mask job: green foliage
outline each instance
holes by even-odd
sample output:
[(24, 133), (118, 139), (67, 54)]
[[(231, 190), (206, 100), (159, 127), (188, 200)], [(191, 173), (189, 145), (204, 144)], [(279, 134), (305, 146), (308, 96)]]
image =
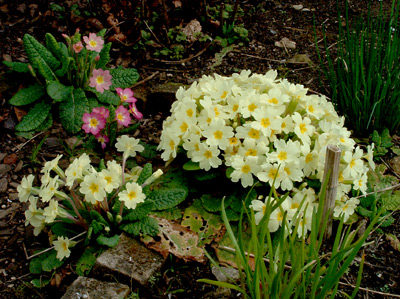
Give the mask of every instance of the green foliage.
[(121, 225), (120, 228), (124, 231), (134, 236), (138, 236), (142, 234), (153, 236), (157, 235), (159, 230), (158, 223), (154, 218), (149, 217), (145, 217), (140, 221), (132, 223), (126, 223)]
[(100, 235), (96, 240), (99, 245), (105, 245), (103, 246), (113, 247), (117, 245), (119, 241), (119, 235), (115, 235), (111, 237), (107, 237), (103, 235)]
[(390, 149), (393, 145), (392, 140), (389, 134), (389, 131), (386, 127), (382, 132), (381, 136), (375, 129), (373, 132), (371, 141), (375, 144), (374, 153), (374, 157), (378, 157), (383, 156), (388, 153), (389, 147)]
[(169, 189), (165, 189), (155, 190), (149, 194), (148, 199), (152, 201), (153, 201), (155, 210), (163, 210), (171, 208), (176, 206), (185, 200), (188, 194), (188, 190), (181, 188), (167, 188)]
[[(100, 102), (112, 105), (120, 105), (120, 98), (113, 92), (107, 90), (102, 94), (89, 87), (89, 79), (94, 68), (106, 70), (110, 57), (111, 43), (105, 44), (99, 53), (88, 50), (84, 48), (77, 54), (73, 48), (74, 44), (81, 41), (81, 35), (77, 31), (73, 37), (66, 37), (67, 45), (57, 41), (55, 37), (48, 33), (46, 35), (46, 42), (44, 46), (30, 34), (25, 34), (23, 39), (25, 51), (28, 57), (29, 62), (25, 64), (17, 62), (2, 62), (13, 70), (19, 72), (30, 72), (38, 82), (20, 90), (10, 99), (10, 104), (17, 106), (35, 105), (16, 127), (17, 134), (22, 133), (27, 136), (34, 132), (47, 129), (51, 124), (53, 117), (48, 117), (49, 113), (57, 113), (64, 128), (70, 134), (74, 134), (81, 130), (82, 124), (82, 117), (85, 112), (90, 112), (89, 98), (95, 96)], [(138, 72), (134, 69), (126, 69), (118, 68), (109, 70), (113, 76), (111, 91), (118, 87), (125, 88), (133, 85), (139, 78)], [(104, 37), (105, 29), (98, 34)], [(57, 106), (49, 112), (53, 105)]]
[(82, 255), (79, 259), (76, 265), (75, 269), (76, 273), (80, 276), (87, 276), (90, 272), (96, 262), (96, 258), (103, 252), (103, 250), (96, 247), (87, 247)]
[[(400, 79), (398, 75), (400, 71), (400, 66), (397, 62), (400, 55), (400, 36), (399, 9), (400, 2), (393, 1), (390, 14), (383, 13), (382, 6), (378, 16), (374, 17), (370, 9), (367, 16), (360, 16), (356, 21), (349, 18), (348, 8), (346, 0), (346, 9), (343, 16), (339, 10), (338, 23), (339, 30), (337, 60), (330, 51), (325, 32), (324, 36), (327, 65), (323, 61), (320, 51), (318, 51), (322, 69), (331, 89), (333, 102), (341, 113), (346, 116), (347, 126), (353, 128), (356, 135), (371, 133), (373, 129), (381, 131), (387, 128), (393, 133), (397, 132), (400, 124), (400, 118), (397, 113), (400, 106)], [(344, 17), (346, 25), (342, 27), (342, 17)]]
[[(356, 239), (357, 230), (344, 229), (342, 217), (333, 242), (332, 254), (324, 254), (324, 259), (320, 256), (327, 219), (323, 217), (322, 209), (313, 212), (312, 227), (309, 241), (297, 237), (297, 229), (300, 224), (300, 216), (297, 212), (292, 221), (296, 222), (295, 229), (289, 230), (285, 224), (274, 235), (269, 231), (268, 222), (272, 212), (280, 206), (274, 203), (284, 200), (285, 196), (274, 200), (269, 197), (264, 216), (256, 226), (253, 209), (246, 213), (249, 217), (249, 224), (245, 225), (242, 211), (240, 223), (236, 228), (232, 227), (225, 212), (225, 205), (222, 201), (222, 217), (230, 240), (225, 240), (224, 246), (228, 245), (230, 254), (222, 259), (239, 269), (239, 283), (228, 276), (229, 282), (221, 282), (208, 279), (201, 279), (200, 281), (221, 287), (226, 287), (237, 291), (243, 294), (244, 298), (331, 298), (335, 297), (340, 279), (348, 270), (372, 229), (377, 220), (377, 216), (362, 234), (360, 238)], [(351, 295), (353, 299), (357, 292), (361, 281), (364, 259), (362, 257), (355, 289)], [(213, 265), (220, 267), (210, 254), (205, 253)], [(325, 185), (321, 194), (320, 202), (324, 202)], [(219, 254), (226, 255), (220, 251), (228, 250), (220, 245)], [(285, 213), (283, 223), (287, 222)], [(253, 253), (252, 257), (247, 253)], [(290, 267), (286, 266), (290, 261)]]

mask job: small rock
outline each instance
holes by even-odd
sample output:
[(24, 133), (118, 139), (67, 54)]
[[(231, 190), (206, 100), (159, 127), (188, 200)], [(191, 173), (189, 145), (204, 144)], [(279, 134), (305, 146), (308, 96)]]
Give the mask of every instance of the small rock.
[(5, 153), (0, 153), (0, 163), (2, 161), (7, 154)]
[(23, 162), (21, 159), (17, 164), (17, 165), (14, 170), (14, 172), (17, 172), (21, 170), (23, 166)]
[(145, 247), (135, 239), (131, 238), (125, 234), (121, 234), (118, 245), (106, 251), (99, 256), (94, 267), (93, 274), (103, 278), (104, 278), (105, 273), (109, 273), (121, 281), (129, 282), (133, 280), (143, 285), (146, 285), (150, 277), (154, 275), (162, 266), (165, 261), (161, 255), (152, 251)]
[(60, 298), (65, 299), (90, 298), (108, 299), (109, 298), (125, 298), (129, 295), (130, 291), (128, 286), (120, 283), (110, 282), (103, 282), (92, 278), (82, 277), (78, 277), (67, 290), (67, 292)]
[(5, 174), (13, 168), (9, 165), (5, 164), (0, 164), (0, 176), (4, 175)]
[(231, 289), (222, 287), (218, 287), (217, 289), (208, 293), (201, 298), (202, 299), (225, 299), (231, 298)]
[(291, 58), (287, 60), (288, 63), (303, 64), (312, 64), (312, 61), (308, 55), (309, 54), (296, 54)]
[(7, 190), (8, 186), (8, 182), (7, 178), (4, 178), (0, 179), (0, 193), (5, 193)]
[(45, 142), (49, 147), (60, 147), (63, 145), (60, 143), (60, 139), (56, 137), (48, 137)]
[(296, 10), (302, 10), (303, 9), (303, 5), (301, 4), (297, 4), (299, 5), (293, 5), (293, 8)]
[(19, 196), (18, 197), (18, 193), (9, 193), (9, 198), (11, 201), (15, 201), (18, 200)]
[[(217, 279), (219, 281), (224, 282), (228, 282), (232, 279), (236, 281), (240, 280), (239, 279), (239, 272), (237, 269), (230, 267), (215, 267), (215, 266), (211, 268), (212, 272)], [(229, 277), (229, 278), (223, 273), (224, 271)], [(222, 272), (221, 270), (222, 268)]]

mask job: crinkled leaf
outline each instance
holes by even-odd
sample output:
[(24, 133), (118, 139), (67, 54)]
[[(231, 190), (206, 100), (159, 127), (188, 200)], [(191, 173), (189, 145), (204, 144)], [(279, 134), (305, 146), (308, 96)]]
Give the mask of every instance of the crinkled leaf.
[(43, 61), (45, 60), (38, 59), (37, 64), (37, 68), (39, 73), (48, 81), (56, 81), (58, 80), (55, 74), (51, 68)]
[(129, 209), (128, 212), (129, 211), (123, 218), (123, 220), (130, 221), (135, 221), (147, 217), (152, 210), (154, 205), (155, 204), (151, 201), (146, 201), (143, 203), (138, 204), (136, 208), (132, 210)]
[(400, 192), (399, 190), (395, 190), (397, 191), (387, 193), (382, 195), (380, 198), (382, 204), (382, 208), (389, 211), (393, 211), (400, 208)]
[(106, 66), (110, 59), (110, 55), (111, 43), (108, 43), (104, 45), (100, 53), (99, 54), (100, 58), (96, 63), (96, 69), (106, 69)]
[(364, 217), (368, 218), (372, 217), (374, 213), (371, 211), (365, 208), (360, 205), (359, 205), (356, 210), (358, 214), (359, 214)]
[(97, 99), (93, 97), (89, 97), (88, 99), (89, 107), (88, 111), (85, 112), (90, 113), (91, 113), (93, 109), (94, 108), (103, 106), (98, 102), (98, 100)]
[(155, 145), (149, 144), (141, 141), (138, 143), (144, 147), (144, 151), (143, 151), (139, 154), (144, 158), (148, 159), (152, 159), (159, 155), (158, 151), (157, 150), (157, 146)]
[(105, 218), (98, 212), (94, 210), (92, 210), (91, 209), (90, 214), (91, 219), (95, 220), (100, 223), (101, 223), (105, 226), (108, 226), (109, 225)]
[(107, 237), (103, 235), (100, 235), (96, 240), (99, 245), (105, 245), (103, 246), (113, 247), (117, 245), (119, 241), (119, 235), (115, 235), (111, 237)]
[(32, 259), (29, 265), (29, 272), (33, 274), (41, 274), (42, 272), (42, 264), (41, 266), (42, 261), (40, 259), (36, 258)]
[(57, 236), (63, 236), (71, 238), (71, 237), (76, 236), (79, 232), (79, 230), (75, 229), (71, 229), (72, 226), (66, 223), (62, 222), (56, 222), (51, 225), (51, 231)]
[(117, 69), (112, 69), (111, 68), (110, 73), (112, 77), (112, 81), (111, 90), (115, 90), (115, 88), (127, 88), (131, 86), (135, 83), (136, 83), (139, 78), (139, 75), (136, 69), (131, 68), (127, 69), (119, 68), (115, 68)]
[(68, 133), (76, 133), (80, 130), (83, 123), (82, 118), (84, 113), (89, 110), (89, 104), (85, 94), (83, 90), (79, 88), (75, 88), (71, 94), (71, 97), (64, 101), (60, 103), (60, 118), (64, 128)]
[(172, 208), (160, 211), (152, 211), (151, 214), (157, 216), (158, 218), (162, 218), (170, 220), (177, 220), (181, 219), (183, 214), (181, 210), (175, 207), (173, 208)]
[(59, 43), (56, 40), (54, 36), (49, 33), (46, 33), (45, 37), (46, 41), (46, 46), (49, 51), (59, 60), (62, 60), (63, 57)]
[(67, 100), (71, 97), (71, 93), (73, 92), (73, 86), (66, 86), (59, 82), (55, 81), (50, 83), (47, 86), (47, 92), (50, 97), (57, 102), (61, 102)]
[(205, 262), (204, 250), (202, 246), (198, 245), (198, 235), (192, 231), (183, 226), (165, 219), (158, 219), (160, 233), (157, 236), (160, 241), (156, 241), (152, 238), (142, 238), (147, 247), (159, 252), (165, 259), (170, 253), (185, 261), (190, 261)]
[(36, 132), (35, 130), (30, 130), (32, 131), (27, 131), (25, 132), (21, 131), (17, 131), (15, 132), (16, 136), (18, 136), (22, 137), (26, 139), (30, 139), (34, 136)]
[(387, 148), (391, 147), (393, 145), (392, 140), (389, 134), (389, 130), (388, 129), (384, 129), (381, 135), (381, 146)]
[(217, 178), (219, 175), (217, 171), (203, 171), (203, 170), (196, 173), (195, 174), (195, 178), (199, 181), (213, 180)]
[(229, 221), (238, 221), (240, 218), (240, 214), (229, 208), (226, 209), (226, 214)]
[(178, 205), (179, 204), (185, 200), (188, 194), (187, 190), (186, 190), (182, 188), (170, 188), (172, 189), (167, 189), (155, 190), (150, 194), (149, 199), (153, 201), (155, 205), (154, 204), (154, 209), (157, 210), (161, 210), (171, 208)]
[(62, 68), (55, 71), (55, 74), (59, 77), (60, 77), (64, 76), (66, 72), (70, 69), (76, 69), (76, 66), (73, 58), (71, 57), (67, 57), (62, 60)]
[(12, 105), (17, 106), (21, 106), (30, 104), (34, 102), (44, 95), (46, 90), (43, 86), (37, 83), (36, 84), (28, 86), (29, 87), (21, 89), (10, 99), (9, 103)]
[(378, 132), (375, 130), (374, 129), (371, 139), (372, 143), (375, 143), (376, 148), (377, 147), (381, 145), (381, 137), (380, 137)]
[(222, 207), (221, 208), (222, 198), (216, 198), (212, 196), (209, 194), (205, 194), (201, 196), (202, 206), (209, 212), (214, 212), (221, 211)]
[(99, 101), (103, 103), (113, 105), (115, 106), (119, 104), (120, 103), (120, 99), (118, 95), (116, 93), (109, 90), (104, 90), (104, 92), (102, 93), (95, 91), (94, 92), (96, 95)]
[(385, 219), (386, 218), (382, 217), (378, 220), (378, 222), (380, 225), (380, 227), (384, 228), (389, 226), (393, 224), (395, 222), (395, 218), (392, 216), (390, 216)]
[(38, 131), (44, 131), (50, 128), (53, 124), (53, 117), (51, 113), (49, 113), (47, 117), (35, 130)]
[[(130, 127), (125, 128), (118, 132), (122, 135), (127, 135), (132, 134), (137, 130), (140, 125), (140, 123), (138, 122), (134, 124), (129, 126)], [(141, 154), (142, 156), (142, 153)]]
[(3, 61), (3, 65), (4, 64), (12, 69), (11, 70), (21, 73), (28, 73), (29, 71), (28, 65), (27, 63), (17, 62), (7, 61)]
[(24, 44), (24, 48), (30, 62), (34, 68), (38, 69), (39, 60), (43, 65), (47, 65), (51, 70), (55, 70), (59, 67), (60, 63), (52, 54), (48, 49), (41, 44), (32, 36), (28, 34), (25, 34), (23, 40)]
[(79, 276), (87, 276), (90, 272), (96, 262), (97, 257), (102, 253), (102, 250), (98, 248), (94, 247), (87, 247), (82, 255), (79, 259), (77, 263), (75, 268), (76, 272)]
[(61, 261), (56, 257), (57, 253), (54, 249), (50, 251), (45, 253), (40, 256), (39, 257), (41, 261), (42, 265), (42, 270), (46, 272), (49, 272), (61, 266), (64, 262), (64, 260), (61, 260)]
[(47, 117), (49, 113), (51, 108), (50, 104), (43, 102), (39, 102), (41, 103), (38, 103), (29, 111), (27, 115), (25, 115), (20, 123), (16, 125), (15, 129), (18, 131), (30, 131), (36, 129)]
[(92, 220), (91, 225), (90, 223), (90, 227), (91, 227), (94, 234), (98, 234), (99, 233), (103, 230), (104, 226), (99, 222), (95, 220)]
[(150, 163), (146, 163), (143, 168), (137, 180), (137, 182), (140, 186), (141, 185), (151, 176), (153, 171), (152, 170), (152, 164)]
[(126, 232), (135, 236), (139, 236), (141, 234), (153, 236), (157, 235), (159, 230), (158, 222), (153, 218), (149, 217), (145, 217), (139, 221), (133, 223), (129, 223), (121, 225), (120, 228)]

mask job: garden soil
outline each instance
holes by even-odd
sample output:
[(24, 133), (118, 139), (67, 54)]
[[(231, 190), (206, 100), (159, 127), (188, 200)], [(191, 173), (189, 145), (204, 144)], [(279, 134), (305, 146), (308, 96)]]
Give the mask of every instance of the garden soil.
[[(335, 1), (290, 0), (286, 1), (239, 1), (241, 9), (235, 19), (235, 25), (243, 24), (248, 31), (248, 41), (236, 41), (234, 46), (223, 51), (221, 44), (206, 42), (188, 46), (183, 56), (176, 61), (167, 57), (155, 57), (156, 48), (149, 48), (144, 52), (137, 47), (144, 38), (139, 35), (139, 17), (132, 17), (136, 7), (128, 1), (66, 1), (61, 11), (50, 1), (0, 0), (0, 59), (26, 62), (27, 58), (23, 50), (22, 37), (27, 32), (43, 43), (46, 32), (50, 32), (61, 42), (63, 34), (72, 35), (78, 27), (83, 34), (107, 28), (106, 38), (113, 41), (111, 65), (136, 68), (141, 76), (135, 90), (137, 96), (144, 103), (140, 106), (145, 114), (136, 133), (137, 137), (150, 144), (157, 145), (163, 121), (169, 112), (167, 108), (159, 111), (147, 108), (144, 102), (149, 94), (160, 86), (171, 83), (190, 84), (203, 75), (215, 73), (226, 75), (248, 69), (255, 73), (264, 73), (271, 69), (278, 69), (279, 76), (308, 87), (310, 93), (330, 95), (329, 88), (320, 74), (320, 65), (315, 43), (323, 47), (323, 25), (326, 31), (327, 45), (335, 54), (336, 34), (343, 21), (338, 21), (337, 5)], [(27, 205), (19, 202), (16, 189), (23, 176), (31, 173), (37, 175), (43, 162), (54, 158), (59, 154), (65, 154), (64, 167), (68, 164), (68, 156), (79, 154), (83, 147), (75, 136), (67, 136), (57, 123), (49, 132), (37, 135), (34, 139), (27, 140), (14, 134), (14, 127), (26, 111), (10, 106), (7, 102), (18, 89), (26, 84), (20, 77), (6, 73), (7, 68), (2, 64), (0, 87), (0, 298), (58, 298), (64, 293), (67, 286), (77, 277), (71, 265), (66, 265), (53, 277), (52, 284), (42, 289), (34, 288), (30, 283), (32, 277), (29, 273), (29, 257), (37, 250), (49, 245), (46, 233), (34, 238), (32, 228), (24, 226), (24, 211)], [(364, 271), (358, 298), (393, 298), (387, 294), (400, 295), (400, 244), (382, 233), (374, 232), (368, 239), (368, 244), (343, 278), (339, 289), (350, 294), (357, 276), (362, 254), (365, 258)], [(145, 298), (187, 298), (190, 289), (192, 298), (212, 298), (206, 296), (213, 289), (195, 281), (201, 278), (213, 278), (208, 266), (196, 263), (185, 263), (170, 257), (153, 289), (142, 292), (148, 294)], [(166, 28), (186, 25), (189, 16), (194, 18), (205, 13), (201, 6), (188, 9), (189, 1), (155, 1), (144, 1), (148, 11), (166, 12), (169, 17), (163, 20), (164, 24), (152, 32), (152, 39), (163, 43)], [(349, 4), (349, 16), (354, 17), (367, 12), (368, 0), (352, 0)], [(214, 38), (222, 33), (217, 21), (208, 20), (203, 27), (203, 32)], [(396, 213), (396, 223), (383, 230), (400, 238), (400, 214)], [(374, 14), (378, 9), (381, 2), (387, 11), (391, 1), (371, 1)], [(35, 156), (34, 149), (46, 135), (46, 141)], [(180, 6), (181, 11), (190, 12), (183, 16), (174, 13)], [(161, 158), (157, 157), (151, 161), (162, 166)], [(221, 1), (204, 1), (216, 6)], [(343, 10), (344, 4), (339, 1), (339, 7)], [(104, 156), (110, 158), (114, 153), (108, 153)], [(394, 157), (383, 157), (387, 160)]]

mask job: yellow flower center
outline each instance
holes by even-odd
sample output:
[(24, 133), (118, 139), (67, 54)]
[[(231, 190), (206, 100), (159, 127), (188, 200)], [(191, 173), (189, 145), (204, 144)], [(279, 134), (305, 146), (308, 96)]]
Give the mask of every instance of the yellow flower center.
[(287, 159), (287, 152), (282, 151), (280, 152), (279, 152), (278, 156), (277, 156), (279, 160), (283, 161)]
[(134, 191), (130, 191), (128, 194), (129, 201), (130, 200), (134, 200), (132, 199), (136, 198), (136, 192)]
[(126, 101), (128, 97), (126, 96), (128, 95), (123, 95), (122, 97), (124, 101)]
[(271, 168), (268, 174), (268, 177), (272, 179), (276, 179), (274, 178), (279, 176), (277, 176), (277, 169), (272, 168), (272, 170)]
[(301, 134), (305, 134), (306, 131), (307, 133), (307, 129), (306, 124), (302, 123), (299, 125), (299, 126)]
[(349, 205), (347, 204), (343, 206), (342, 210), (345, 211), (349, 208)]
[(122, 113), (119, 113), (117, 116), (118, 120), (123, 121), (124, 119), (124, 115), (123, 117)]
[(261, 125), (265, 128), (269, 127), (271, 123), (270, 124), (270, 119), (268, 118), (262, 118), (261, 121)]
[(305, 161), (307, 164), (311, 162), (313, 160), (311, 152), (310, 154), (309, 152), (306, 156)]
[(308, 111), (312, 113), (315, 111), (314, 107), (311, 105), (308, 106)]
[(282, 122), (281, 128), (283, 129), (287, 127), (285, 126), (287, 126), (285, 122)]
[(198, 143), (197, 142), (194, 146), (195, 150), (198, 151), (200, 150)]
[(355, 159), (352, 159), (350, 163), (350, 168), (353, 168), (355, 165), (356, 164)]
[(274, 105), (278, 104), (278, 100), (274, 97), (274, 98), (268, 100), (269, 103), (274, 104), (276, 104)]
[(258, 130), (251, 128), (248, 133), (248, 136), (254, 139), (259, 139), (260, 135), (260, 132)]
[(217, 107), (214, 107), (215, 116), (219, 116), (220, 113)]
[(102, 76), (97, 76), (96, 78), (96, 82), (99, 86), (100, 85), (104, 83), (104, 77)]
[(289, 175), (291, 174), (291, 173), (290, 169), (287, 167), (284, 168), (284, 169), (288, 176)]
[(107, 181), (108, 185), (109, 184), (112, 182), (112, 178), (109, 176), (103, 178)]
[(171, 139), (169, 143), (171, 150), (174, 150), (175, 146), (175, 142), (172, 140)]
[(233, 137), (229, 138), (229, 144), (232, 145), (236, 145), (238, 142), (238, 138), (236, 137)]
[(97, 42), (93, 40), (90, 41), (90, 46), (92, 47), (96, 47), (97, 46)]
[(243, 165), (241, 169), (242, 172), (246, 174), (250, 172), (251, 171), (251, 167), (248, 165)]
[(283, 219), (283, 214), (280, 210), (277, 215), (277, 219), (280, 223)]
[(188, 125), (186, 122), (183, 122), (180, 127), (182, 133), (186, 132), (189, 126)]
[(214, 135), (214, 138), (218, 140), (222, 139), (223, 135), (224, 134), (220, 131), (219, 130), (215, 131), (213, 135)]
[(238, 110), (239, 106), (240, 105), (237, 104), (233, 105), (232, 110), (234, 112), (236, 112)]
[(98, 123), (98, 120), (95, 118), (91, 118), (90, 121), (90, 126), (93, 127), (97, 127)]
[(227, 91), (224, 91), (220, 97), (222, 99), (226, 98), (226, 97), (228, 93)]
[(186, 113), (188, 117), (193, 117), (194, 112), (193, 111), (190, 107), (186, 112)]
[(68, 246), (66, 242), (63, 242), (62, 245), (63, 250), (66, 251), (68, 250)]
[(97, 193), (99, 190), (99, 186), (97, 185), (98, 184), (92, 183), (89, 188), (92, 193)]
[(212, 158), (212, 152), (209, 150), (208, 150), (204, 152), (204, 156), (208, 159)]
[(256, 109), (257, 109), (257, 105), (256, 105), (253, 103), (249, 105), (248, 108), (249, 111), (252, 112)]
[(298, 209), (299, 208), (299, 204), (294, 202), (293, 204), (292, 202), (290, 209)]
[(255, 156), (257, 155), (257, 151), (254, 149), (248, 149), (246, 153), (244, 154), (247, 156)]

